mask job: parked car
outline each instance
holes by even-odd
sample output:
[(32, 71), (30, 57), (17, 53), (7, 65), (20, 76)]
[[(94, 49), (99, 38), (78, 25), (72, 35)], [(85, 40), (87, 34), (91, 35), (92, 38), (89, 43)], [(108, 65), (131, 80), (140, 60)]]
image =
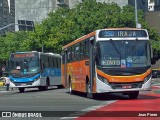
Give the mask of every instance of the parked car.
[(160, 78), (160, 70), (159, 69), (157, 70), (158, 69), (153, 69), (152, 72), (152, 78)]
[(2, 77), (0, 79), (0, 86), (4, 86), (5, 84), (5, 79), (6, 78)]

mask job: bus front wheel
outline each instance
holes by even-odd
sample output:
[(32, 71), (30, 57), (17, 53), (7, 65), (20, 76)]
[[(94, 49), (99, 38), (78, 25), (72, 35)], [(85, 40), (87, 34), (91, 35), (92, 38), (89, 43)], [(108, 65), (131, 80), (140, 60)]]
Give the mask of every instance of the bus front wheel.
[(25, 89), (26, 88), (18, 88), (21, 94), (22, 93), (23, 93)]
[(129, 93), (128, 95), (130, 99), (136, 99), (138, 97), (139, 93), (139, 91), (134, 91), (136, 92)]

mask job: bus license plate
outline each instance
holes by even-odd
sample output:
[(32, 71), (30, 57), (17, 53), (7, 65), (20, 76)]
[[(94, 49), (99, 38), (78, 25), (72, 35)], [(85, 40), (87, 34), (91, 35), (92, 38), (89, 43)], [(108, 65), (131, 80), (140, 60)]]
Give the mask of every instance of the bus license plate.
[(123, 85), (122, 88), (125, 89), (129, 89), (133, 87), (130, 85)]
[(21, 84), (21, 86), (25, 86), (27, 84)]

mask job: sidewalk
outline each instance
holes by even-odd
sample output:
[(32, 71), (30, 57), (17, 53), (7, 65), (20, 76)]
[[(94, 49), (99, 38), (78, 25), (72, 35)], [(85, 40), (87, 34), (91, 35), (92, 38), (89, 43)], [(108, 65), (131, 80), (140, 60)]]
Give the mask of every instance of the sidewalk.
[(8, 93), (6, 92), (17, 92), (17, 89), (15, 89), (12, 91), (11, 90), (11, 88), (9, 88), (9, 91), (6, 91), (6, 86), (0, 86), (0, 93), (5, 93), (3, 92)]

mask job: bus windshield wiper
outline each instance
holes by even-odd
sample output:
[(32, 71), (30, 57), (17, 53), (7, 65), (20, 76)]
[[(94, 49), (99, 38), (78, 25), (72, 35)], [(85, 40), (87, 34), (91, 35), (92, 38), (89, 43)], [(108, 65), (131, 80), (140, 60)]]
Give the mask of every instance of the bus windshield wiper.
[(121, 59), (121, 54), (117, 47), (112, 39), (110, 39), (110, 41), (112, 45), (116, 51), (120, 56)]
[(138, 43), (137, 41), (138, 41), (137, 37), (136, 40), (135, 39), (134, 44), (130, 50), (130, 51), (128, 55), (132, 54), (130, 55), (132, 55), (134, 51), (135, 49), (136, 51), (136, 47)]

